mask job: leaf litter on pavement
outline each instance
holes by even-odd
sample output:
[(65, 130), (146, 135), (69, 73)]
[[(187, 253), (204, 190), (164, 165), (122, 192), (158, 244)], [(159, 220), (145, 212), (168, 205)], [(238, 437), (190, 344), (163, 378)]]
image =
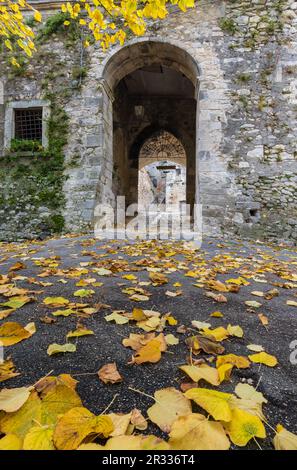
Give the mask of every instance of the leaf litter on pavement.
[[(0, 428), (0, 450), (26, 449), (39, 450), (101, 450), (126, 449), (223, 450), (255, 444), (260, 448), (272, 445), (278, 450), (297, 450), (297, 436), (288, 426), (287, 416), (281, 423), (272, 423), (269, 417), (269, 394), (262, 393), (269, 368), (281, 374), (283, 364), (274, 353), (274, 340), (270, 332), (270, 314), (274, 300), (286, 292), (283, 306), (289, 306), (291, 318), (295, 321), (297, 277), (293, 262), (297, 254), (289, 251), (289, 260), (279, 258), (277, 249), (268, 251), (256, 245), (254, 254), (219, 249), (213, 257), (187, 243), (150, 240), (132, 243), (106, 242), (69, 236), (66, 241), (74, 252), (64, 265), (63, 257), (50, 250), (43, 256), (46, 242), (0, 243), (0, 341), (5, 350), (5, 359), (0, 365)], [(105, 338), (99, 333), (105, 329), (115, 350), (121, 348), (129, 357), (124, 366), (136, 374), (147, 371), (148, 382), (144, 378), (142, 388), (135, 388), (133, 375), (123, 373), (124, 367), (111, 357), (109, 362), (88, 365), (90, 369), (86, 374), (73, 373), (73, 365), (70, 371), (66, 358), (75, 356), (83, 343), (94, 337), (104, 347)], [(14, 348), (20, 341), (29, 356), (32, 335), (38, 343), (39, 353), (50, 356), (51, 372), (45, 370), (35, 383), (29, 380), (33, 370), (20, 370)], [(83, 405), (88, 398), (78, 395), (77, 384), (92, 375), (97, 377), (98, 385), (115, 394), (107, 407), (101, 406), (99, 393), (96, 414)], [(151, 393), (146, 390), (151, 372), (156, 375), (162, 365), (169, 364), (168, 383)], [(139, 400), (139, 407), (112, 412), (113, 407), (126, 391)], [(244, 296), (236, 323), (228, 322), (228, 306), (241, 290)], [(56, 321), (65, 333), (64, 337), (59, 335), (54, 342), (46, 342), (47, 335), (41, 332), (55, 327)], [(267, 349), (254, 341), (252, 328), (262, 328), (263, 342), (271, 345)], [(188, 311), (184, 321), (175, 311), (175, 302), (184, 302)], [(190, 303), (186, 296), (189, 285), (200, 300)], [(56, 359), (60, 368), (65, 357), (65, 373), (53, 375)], [(110, 293), (111, 283), (122, 301), (114, 305)], [(201, 317), (198, 308), (201, 301), (208, 306), (208, 314)], [(38, 312), (39, 321), (31, 321), (30, 308)], [(149, 407), (143, 408), (142, 397), (152, 401)], [(251, 378), (256, 371), (261, 373), (257, 384)], [(16, 379), (19, 387), (6, 387)], [(92, 321), (101, 327), (89, 327)], [(34, 357), (30, 367), (34, 369)]]

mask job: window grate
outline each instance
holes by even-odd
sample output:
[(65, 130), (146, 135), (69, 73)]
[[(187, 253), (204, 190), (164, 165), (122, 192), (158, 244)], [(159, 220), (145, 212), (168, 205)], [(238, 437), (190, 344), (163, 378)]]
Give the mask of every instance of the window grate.
[(42, 142), (42, 108), (29, 108), (25, 109), (15, 109), (15, 138), (22, 140), (31, 140), (38, 141)]

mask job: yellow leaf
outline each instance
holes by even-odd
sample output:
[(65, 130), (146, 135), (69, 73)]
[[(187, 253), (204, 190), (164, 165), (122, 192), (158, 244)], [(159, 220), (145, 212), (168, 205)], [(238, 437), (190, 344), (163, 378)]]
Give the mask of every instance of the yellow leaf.
[(261, 352), (256, 354), (250, 355), (248, 356), (251, 361), (255, 363), (259, 363), (272, 367), (276, 366), (278, 363), (277, 359), (276, 357), (266, 353), (267, 352)]
[(217, 311), (216, 311), (211, 314), (209, 315), (212, 317), (218, 318), (222, 318), (224, 316), (221, 312)]
[(111, 313), (111, 314), (104, 317), (106, 321), (115, 321), (117, 325), (118, 324), (125, 324), (129, 322), (129, 319), (126, 317), (122, 315), (121, 315), (115, 311)]
[(54, 306), (68, 305), (70, 301), (62, 297), (46, 297), (43, 301), (43, 302), (45, 305)]
[(201, 334), (214, 337), (217, 342), (219, 342), (227, 338), (229, 335), (228, 331), (223, 327), (219, 327), (214, 329), (213, 330), (208, 328), (204, 329), (203, 333)]
[(193, 388), (185, 392), (185, 396), (190, 399), (194, 401), (202, 408), (206, 410), (216, 420), (221, 420), (227, 422), (231, 420), (232, 414), (229, 402), (232, 396), (231, 394), (220, 392), (215, 390), (211, 390), (202, 388)]
[(147, 343), (147, 344), (138, 350), (136, 355), (133, 357), (133, 361), (137, 364), (141, 364), (145, 362), (149, 362), (154, 363), (158, 362), (161, 358), (161, 354), (162, 346), (161, 341), (156, 338), (151, 340)]
[(288, 306), (293, 306), (297, 307), (297, 302), (292, 300), (289, 300), (286, 302)]
[(233, 364), (227, 363), (225, 363), (218, 367), (219, 382), (221, 383), (222, 382), (225, 380), (230, 380), (231, 374), (233, 368)]
[(68, 333), (66, 336), (67, 340), (69, 338), (75, 337), (79, 337), (89, 335), (94, 335), (94, 332), (91, 330), (89, 330), (84, 328), (80, 328), (76, 330)]
[(248, 349), (254, 352), (260, 352), (264, 351), (264, 348), (260, 345), (253, 344), (249, 344), (248, 346), (247, 344), (247, 349)]
[[(276, 429), (276, 433), (274, 438), (273, 441), (274, 446), (276, 450), (297, 450), (297, 435), (292, 433), (288, 431), (280, 425), (278, 425)], [(1, 440), (0, 443), (1, 445)]]
[(226, 355), (220, 356), (217, 359), (216, 363), (216, 367), (218, 368), (223, 364), (229, 363), (237, 367), (238, 368), (247, 368), (250, 366), (250, 362), (247, 357), (235, 355), (236, 354), (230, 354)]
[(43, 425), (51, 425), (55, 424), (59, 416), (67, 412), (74, 407), (78, 407), (82, 406), (81, 400), (77, 393), (67, 382), (66, 384), (65, 379), (61, 382), (54, 383), (54, 387), (43, 391), (42, 395), (41, 418), (37, 421)]
[(194, 382), (198, 382), (202, 379), (215, 386), (219, 385), (219, 375), (217, 369), (209, 366), (210, 365), (204, 364), (200, 364), (198, 365), (184, 365), (179, 367), (182, 371), (186, 373)]
[(6, 412), (14, 412), (21, 408), (28, 398), (29, 398), (32, 387), (23, 387), (19, 388), (7, 389), (2, 389), (0, 393), (0, 410), (4, 410)]
[(132, 312), (132, 316), (133, 320), (138, 321), (146, 320), (148, 318), (145, 315), (143, 310), (139, 308), (134, 308)]
[(25, 450), (54, 450), (53, 439), (53, 430), (47, 426), (33, 426), (26, 435), (24, 439), (23, 448)]
[(209, 329), (207, 328), (211, 327), (211, 324), (210, 323), (198, 321), (194, 320), (195, 321), (191, 321), (192, 326), (200, 330)]
[(49, 345), (47, 350), (47, 354), (51, 356), (51, 355), (61, 353), (71, 352), (75, 352), (76, 351), (76, 347), (74, 344), (68, 343), (61, 345), (56, 343), (52, 343), (54, 344)]
[(77, 297), (83, 298), (84, 297), (88, 297), (94, 294), (95, 292), (94, 290), (90, 289), (81, 289), (76, 291), (75, 291), (73, 295)]
[(187, 416), (181, 416), (174, 422), (171, 429), (169, 442), (170, 446), (173, 450), (226, 450), (230, 448), (230, 443), (221, 424), (209, 420), (204, 416), (200, 414), (190, 414)]
[(264, 297), (264, 292), (262, 291), (252, 291), (251, 294), (255, 296), (262, 297)]
[(0, 451), (7, 450), (21, 450), (22, 448), (22, 440), (17, 436), (13, 434), (8, 434), (6, 435), (0, 439)]
[(36, 425), (36, 422), (41, 422), (41, 401), (38, 396), (36, 392), (32, 392), (28, 399), (20, 409), (15, 412), (5, 414), (1, 419), (1, 432), (8, 434), (14, 434), (23, 439), (31, 427)]
[(115, 413), (111, 413), (108, 415), (112, 421), (114, 430), (111, 434), (111, 437), (119, 436), (121, 435), (125, 435), (127, 432), (131, 417), (131, 412), (126, 414)]
[(256, 301), (245, 301), (245, 303), (248, 307), (257, 308), (261, 307), (262, 304)]
[(22, 307), (24, 305), (32, 300), (30, 297), (26, 296), (17, 296), (12, 298), (7, 302), (3, 303), (0, 305), (5, 306), (14, 309), (18, 309)]
[(7, 322), (0, 326), (0, 342), (4, 346), (10, 346), (30, 337), (31, 335), (29, 331), (28, 331), (24, 328), (18, 323), (14, 322)]
[(66, 309), (64, 310), (59, 310), (52, 312), (52, 315), (57, 316), (64, 316), (66, 317), (72, 314), (76, 313), (76, 311), (72, 309)]
[(168, 433), (170, 430), (172, 425), (176, 419), (180, 416), (184, 416), (190, 414), (192, 410), (190, 401), (179, 391), (174, 388), (170, 387), (156, 391), (154, 395), (156, 403), (147, 410), (147, 414), (151, 421), (158, 425), (161, 430)]
[(8, 359), (3, 362), (0, 362), (0, 382), (6, 381), (7, 380), (20, 374), (14, 371), (15, 367), (12, 360), (10, 359)]
[(109, 416), (103, 415), (97, 417), (87, 409), (83, 407), (78, 407), (71, 409), (60, 418), (54, 432), (54, 443), (58, 450), (71, 450), (76, 449), (85, 438), (90, 434), (97, 434), (107, 438), (114, 430), (112, 421)]
[(103, 448), (105, 450), (165, 450), (169, 450), (169, 445), (165, 441), (161, 439), (151, 435), (145, 436), (140, 435), (134, 436), (119, 436), (113, 437), (108, 440), (106, 444)]
[(169, 334), (165, 335), (165, 340), (167, 345), (175, 345), (179, 344), (179, 339), (172, 334)]
[(102, 380), (105, 384), (109, 383), (113, 383), (112, 384), (121, 382), (123, 380), (117, 369), (116, 363), (114, 361), (113, 363), (109, 363), (100, 368), (99, 372), (98, 370), (98, 375), (101, 381)]
[(265, 314), (260, 313), (259, 315), (258, 313), (258, 317), (263, 326), (264, 326), (268, 325), (269, 321), (267, 317), (268, 316), (263, 315)]
[(255, 437), (262, 438), (266, 438), (266, 432), (264, 426), (261, 421), (259, 417), (237, 408), (232, 411), (232, 418), (230, 422), (224, 424), (224, 426), (229, 435), (232, 442), (237, 445), (241, 447), (245, 446), (251, 439)]

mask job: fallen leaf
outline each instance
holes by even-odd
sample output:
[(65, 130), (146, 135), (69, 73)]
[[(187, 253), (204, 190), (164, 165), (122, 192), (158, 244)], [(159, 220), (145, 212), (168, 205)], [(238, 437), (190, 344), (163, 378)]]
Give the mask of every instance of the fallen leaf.
[(130, 421), (131, 423), (136, 429), (141, 430), (146, 430), (148, 426), (147, 420), (144, 418), (141, 412), (141, 411), (136, 408), (134, 408), (131, 413), (131, 417)]
[(233, 365), (238, 368), (242, 369), (250, 367), (250, 362), (247, 357), (243, 356), (239, 356), (234, 354), (229, 354), (227, 355), (219, 356), (216, 361), (216, 367), (218, 368), (222, 365), (227, 363)]
[(108, 416), (104, 415), (96, 416), (84, 407), (77, 407), (71, 409), (60, 418), (54, 432), (53, 440), (55, 445), (58, 450), (75, 450), (88, 435), (93, 433), (107, 437), (111, 434), (114, 428), (112, 421)]
[(76, 297), (85, 298), (83, 297), (88, 297), (94, 294), (95, 292), (94, 290), (90, 289), (80, 289), (76, 291), (72, 294)]
[(217, 369), (209, 366), (210, 365), (204, 364), (200, 364), (198, 365), (184, 365), (179, 367), (182, 371), (186, 373), (193, 381), (197, 383), (202, 379), (215, 386), (219, 385), (220, 381), (219, 380), (219, 375)]
[(0, 410), (11, 413), (16, 411), (23, 406), (29, 397), (33, 387), (22, 387), (20, 388), (7, 389), (5, 388), (0, 391)]
[(13, 362), (9, 357), (8, 359), (2, 362), (0, 362), (0, 382), (3, 382), (7, 380), (16, 376), (21, 375), (17, 372), (15, 372), (15, 367)]
[(217, 311), (214, 312), (209, 315), (212, 317), (218, 318), (222, 318), (224, 316), (221, 312)]
[(233, 326), (229, 324), (227, 327), (227, 332), (228, 330), (229, 335), (234, 336), (241, 338), (245, 335), (244, 334), (243, 330), (239, 325), (235, 325)]
[[(279, 425), (277, 425), (276, 429), (276, 433), (273, 440), (273, 444), (276, 450), (297, 450), (297, 435), (290, 432), (286, 430), (283, 426)], [(1, 448), (1, 440), (0, 442), (0, 450)]]
[(59, 310), (52, 312), (52, 315), (57, 316), (64, 316), (66, 317), (72, 314), (78, 313), (76, 311), (70, 308), (69, 309), (61, 310)]
[(154, 395), (156, 403), (147, 410), (147, 414), (151, 421), (158, 425), (161, 430), (168, 433), (170, 430), (172, 425), (179, 416), (184, 416), (190, 414), (192, 410), (190, 401), (179, 391), (172, 387), (156, 391)]
[(217, 302), (221, 303), (225, 303), (227, 302), (227, 298), (222, 294), (216, 294), (213, 292), (206, 292), (205, 295), (210, 298), (211, 298)]
[(228, 433), (231, 440), (235, 445), (242, 447), (246, 446), (249, 441), (255, 437), (262, 438), (266, 438), (266, 432), (264, 426), (259, 417), (249, 413), (243, 410), (237, 408), (232, 410), (232, 416), (231, 421), (224, 424), (225, 429)]
[(49, 345), (47, 349), (47, 354), (51, 356), (52, 355), (60, 353), (73, 352), (77, 351), (76, 350), (76, 346), (75, 345), (71, 343), (67, 343), (62, 345), (56, 343), (52, 343), (54, 344)]
[(248, 346), (247, 344), (247, 349), (248, 349), (254, 352), (260, 352), (264, 351), (264, 348), (260, 345), (253, 344), (249, 344)]
[(245, 303), (248, 307), (257, 308), (261, 307), (262, 304), (256, 301), (245, 301)]
[(200, 335), (196, 335), (186, 339), (186, 343), (189, 348), (192, 349), (193, 353), (196, 354), (200, 352), (200, 350), (202, 350), (207, 353), (210, 354), (222, 354), (225, 350), (226, 349), (211, 338), (213, 337), (208, 337)]
[(26, 327), (22, 327), (19, 323), (13, 322), (7, 322), (0, 326), (0, 342), (4, 346), (10, 346), (30, 337), (31, 335), (30, 331), (27, 330)]
[(167, 345), (175, 345), (179, 344), (179, 339), (172, 334), (169, 334), (165, 335), (165, 340)]
[(24, 439), (23, 448), (25, 450), (55, 450), (53, 442), (53, 430), (48, 426), (33, 426), (26, 435)]
[(273, 367), (277, 365), (278, 363), (277, 359), (275, 356), (268, 354), (265, 352), (261, 352), (256, 354), (250, 355), (248, 356), (251, 361), (255, 363), (260, 363), (270, 367)]
[(174, 450), (226, 450), (230, 448), (230, 443), (221, 424), (209, 420), (204, 416), (197, 413), (179, 417), (173, 424), (169, 437), (170, 437), (169, 441), (170, 447)]
[(190, 399), (194, 401), (202, 408), (210, 414), (215, 420), (219, 420), (227, 422), (231, 420), (232, 414), (229, 402), (232, 396), (231, 394), (220, 392), (215, 390), (211, 390), (202, 388), (192, 388), (186, 392), (185, 391), (185, 396)]
[(289, 300), (285, 303), (289, 306), (293, 306), (297, 307), (297, 302), (292, 300)]
[(126, 317), (120, 314), (115, 311), (110, 314), (104, 317), (106, 321), (115, 321), (117, 325), (118, 324), (125, 324), (129, 322), (129, 319)]
[(267, 316), (266, 316), (263, 314), (259, 313), (258, 316), (259, 319), (263, 326), (265, 326), (269, 324), (269, 320), (268, 320)]
[(63, 297), (46, 297), (43, 301), (44, 304), (47, 305), (54, 307), (60, 306), (63, 305), (67, 305), (69, 304), (69, 300), (68, 300)]
[(22, 439), (21, 439), (17, 436), (13, 434), (8, 434), (6, 435), (0, 439), (0, 451), (7, 450), (21, 450), (22, 448)]
[(67, 338), (79, 337), (89, 335), (94, 335), (94, 331), (83, 328), (78, 328), (77, 330), (67, 333), (66, 338), (69, 339)]
[(223, 327), (218, 327), (214, 329), (205, 328), (202, 334), (203, 335), (211, 336), (209, 337), (213, 338), (218, 342), (222, 341), (227, 338), (228, 338), (229, 334), (227, 330)]
[(113, 384), (121, 382), (123, 380), (117, 369), (116, 363), (114, 361), (113, 363), (109, 363), (105, 365), (98, 371), (98, 375), (101, 381), (102, 380), (105, 384), (109, 383)]
[(195, 320), (191, 322), (192, 326), (193, 326), (198, 329), (200, 330), (207, 329), (211, 327), (211, 324), (210, 323), (198, 321)]

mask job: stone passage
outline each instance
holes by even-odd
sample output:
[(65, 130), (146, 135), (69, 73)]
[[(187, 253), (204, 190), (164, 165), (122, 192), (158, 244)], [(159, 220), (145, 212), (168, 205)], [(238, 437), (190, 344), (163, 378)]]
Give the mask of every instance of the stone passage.
[[(78, 34), (67, 34), (52, 3), (40, 3), (44, 18), (55, 16), (56, 29), (40, 26), (38, 50), (32, 60), (16, 71), (11, 69), (4, 56), (0, 54), (0, 239), (36, 237), (59, 231), (80, 231), (92, 229), (96, 204), (115, 203), (116, 196), (125, 194), (127, 205), (139, 201), (140, 182), (145, 180), (153, 194), (155, 177), (160, 188), (166, 179), (163, 191), (164, 198), (182, 200), (181, 191), (185, 191), (185, 201), (192, 205), (196, 202), (203, 206), (203, 233), (218, 236), (281, 240), (296, 244), (297, 235), (297, 3), (293, 0), (203, 0), (185, 14), (174, 10), (164, 21), (150, 24), (146, 37), (131, 40), (122, 47), (114, 46), (105, 55), (96, 44), (83, 50)], [(178, 141), (184, 152), (184, 162), (166, 151), (162, 155), (144, 156), (146, 147), (162, 132)], [(172, 179), (180, 170), (180, 181), (175, 192), (164, 188), (173, 187)], [(24, 121), (28, 118), (34, 125), (25, 130)]]

